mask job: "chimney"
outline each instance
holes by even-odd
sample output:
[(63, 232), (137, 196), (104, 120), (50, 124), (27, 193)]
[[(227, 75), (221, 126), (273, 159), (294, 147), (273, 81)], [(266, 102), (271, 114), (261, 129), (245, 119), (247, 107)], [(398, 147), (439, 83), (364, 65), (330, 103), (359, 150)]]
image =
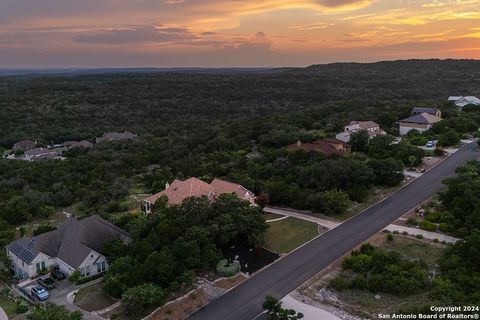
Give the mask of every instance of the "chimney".
[(303, 144), (302, 143), (299, 139), (296, 144), (298, 148), (299, 147)]
[(169, 187), (170, 185), (167, 181), (165, 185), (165, 189), (166, 191)]

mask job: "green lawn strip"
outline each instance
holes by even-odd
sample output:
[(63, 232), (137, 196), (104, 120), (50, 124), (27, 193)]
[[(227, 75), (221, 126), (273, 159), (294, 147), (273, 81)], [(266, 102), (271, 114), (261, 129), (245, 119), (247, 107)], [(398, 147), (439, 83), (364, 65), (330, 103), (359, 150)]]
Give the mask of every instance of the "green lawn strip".
[(318, 228), (317, 224), (307, 221), (290, 217), (282, 220), (269, 223), (270, 228), (267, 233), (265, 247), (268, 249), (278, 253), (287, 253), (293, 250), (299, 246), (312, 239), (318, 235)]
[(16, 303), (11, 301), (11, 300), (4, 296), (0, 296), (0, 306), (6, 313), (9, 317), (10, 318), (11, 318), (16, 315), (17, 315), (16, 310)]
[(272, 213), (265, 213), (264, 216), (265, 220), (269, 220), (278, 219), (284, 217), (283, 215)]
[(103, 309), (109, 306), (115, 302), (107, 295), (103, 289), (103, 283), (96, 283), (96, 284), (80, 289), (75, 296), (74, 303), (77, 306), (87, 311), (95, 311)]

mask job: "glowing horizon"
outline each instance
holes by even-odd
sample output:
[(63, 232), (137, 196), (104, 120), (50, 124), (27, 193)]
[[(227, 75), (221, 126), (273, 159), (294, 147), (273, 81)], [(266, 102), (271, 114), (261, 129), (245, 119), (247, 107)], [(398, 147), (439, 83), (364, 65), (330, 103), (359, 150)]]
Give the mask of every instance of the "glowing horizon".
[(418, 58), (459, 58), (480, 59), (480, 0), (275, 0), (252, 1), (247, 0), (121, 0), (0, 0), (0, 68), (33, 67), (247, 67), (300, 66), (341, 61), (369, 62), (373, 61)]

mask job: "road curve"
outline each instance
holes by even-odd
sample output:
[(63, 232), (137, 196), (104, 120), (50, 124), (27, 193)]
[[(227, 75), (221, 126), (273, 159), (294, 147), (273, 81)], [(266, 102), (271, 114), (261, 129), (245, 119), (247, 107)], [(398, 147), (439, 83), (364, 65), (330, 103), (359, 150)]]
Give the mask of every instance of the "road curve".
[(332, 230), (320, 236), (281, 259), (191, 315), (188, 319), (193, 320), (252, 320), (262, 312), (262, 303), (266, 295), (270, 294), (280, 298), (286, 295), (349, 251), (399, 218), (405, 213), (424, 201), (443, 188), (441, 181), (445, 178), (454, 174), (455, 168), (468, 160), (479, 159), (480, 155), (475, 141), (465, 146), (419, 178), (416, 179), (384, 200), (371, 207)]

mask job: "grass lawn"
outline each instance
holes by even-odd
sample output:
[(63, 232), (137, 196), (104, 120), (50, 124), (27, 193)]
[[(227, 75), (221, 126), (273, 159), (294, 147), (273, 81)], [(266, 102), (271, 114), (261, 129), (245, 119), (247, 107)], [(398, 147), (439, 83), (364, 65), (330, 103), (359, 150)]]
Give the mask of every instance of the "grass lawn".
[(282, 220), (269, 223), (270, 228), (267, 233), (265, 247), (270, 250), (279, 253), (287, 253), (293, 250), (299, 246), (310, 240), (318, 235), (318, 224), (295, 218), (290, 217)]
[(17, 315), (16, 312), (16, 303), (12, 302), (11, 300), (4, 296), (0, 296), (0, 306), (7, 314), (9, 318), (13, 318), (13, 316)]
[(284, 217), (283, 215), (272, 213), (265, 213), (264, 216), (265, 220), (271, 220), (280, 218)]
[(115, 301), (106, 294), (103, 289), (103, 285), (101, 282), (90, 286), (80, 289), (75, 296), (74, 300), (74, 304), (84, 310), (89, 311), (94, 311), (101, 310), (109, 306), (115, 302)]

